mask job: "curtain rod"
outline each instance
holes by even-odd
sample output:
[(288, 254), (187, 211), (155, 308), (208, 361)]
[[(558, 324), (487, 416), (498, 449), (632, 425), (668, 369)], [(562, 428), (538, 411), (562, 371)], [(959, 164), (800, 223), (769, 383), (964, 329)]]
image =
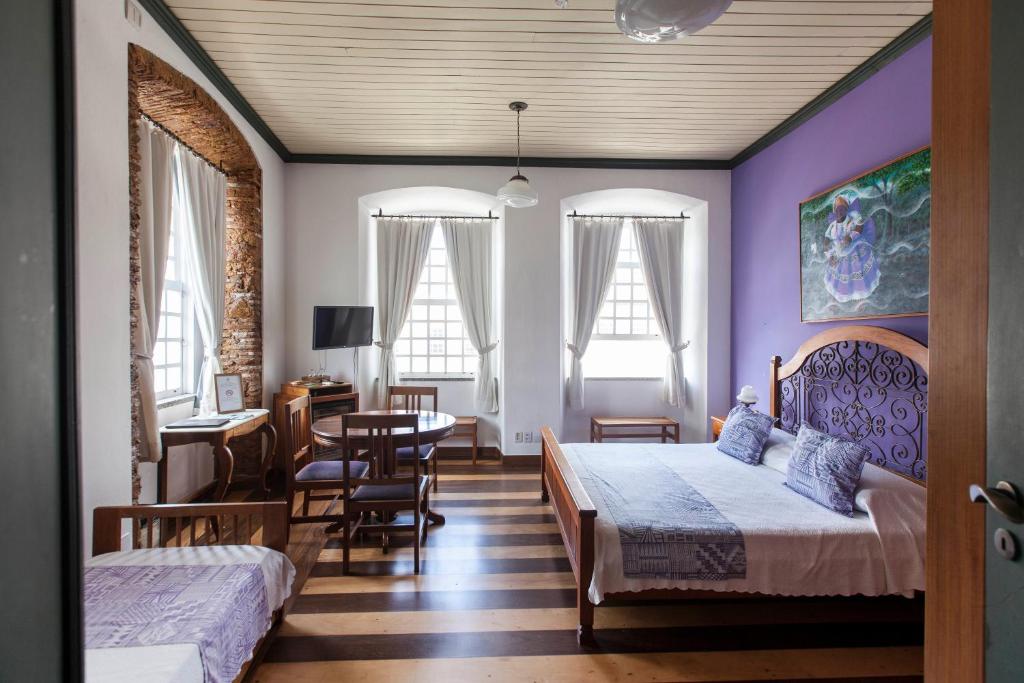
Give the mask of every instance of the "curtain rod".
[(372, 214), (373, 218), (424, 218), (447, 219), (460, 219), (483, 220), (498, 220), (499, 216), (494, 216), (490, 209), (487, 216), (467, 216), (445, 215), (419, 215), (383, 214), (382, 207), (377, 214)]
[(162, 124), (153, 119), (153, 118), (144, 112), (140, 114), (140, 118), (144, 119), (170, 137), (177, 143), (183, 147), (193, 155), (222, 174), (226, 175), (222, 164), (216, 164), (201, 154)]
[(691, 219), (682, 212), (677, 216), (664, 216), (642, 215), (613, 215), (591, 214), (578, 214), (575, 210), (566, 216), (572, 218), (618, 218), (641, 219), (672, 220), (686, 220)]

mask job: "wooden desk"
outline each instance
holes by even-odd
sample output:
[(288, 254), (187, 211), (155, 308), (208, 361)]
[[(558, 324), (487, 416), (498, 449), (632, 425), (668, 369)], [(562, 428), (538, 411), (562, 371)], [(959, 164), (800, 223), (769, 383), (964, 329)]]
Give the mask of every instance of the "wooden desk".
[(228, 444), (234, 438), (257, 432), (267, 437), (266, 449), (261, 464), (258, 483), (265, 495), (269, 495), (267, 476), (276, 448), (277, 434), (270, 422), (270, 412), (265, 409), (250, 409), (243, 413), (215, 416), (229, 419), (228, 423), (216, 428), (177, 429), (161, 428), (162, 456), (158, 464), (158, 480), (157, 503), (167, 503), (168, 471), (168, 456), (170, 447), (201, 443), (207, 443), (213, 447), (217, 472), (217, 484), (213, 497), (215, 502), (223, 501), (231, 481), (234, 464), (234, 457)]
[[(592, 417), (590, 439), (592, 443), (601, 443), (608, 439), (643, 438), (660, 438), (661, 443), (667, 443), (670, 438), (676, 443), (680, 443), (680, 431), (679, 424), (676, 420), (665, 417)], [(652, 428), (658, 431), (614, 431), (606, 434), (605, 429), (647, 430)]]

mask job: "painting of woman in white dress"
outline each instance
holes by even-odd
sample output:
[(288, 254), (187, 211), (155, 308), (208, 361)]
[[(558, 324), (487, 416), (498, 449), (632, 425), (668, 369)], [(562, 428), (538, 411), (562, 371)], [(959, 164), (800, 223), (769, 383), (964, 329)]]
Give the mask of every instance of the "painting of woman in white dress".
[(926, 314), (928, 310), (928, 268), (930, 237), (930, 150), (925, 149), (903, 157), (802, 202), (800, 206), (800, 235), (802, 320), (806, 322), (877, 317)]

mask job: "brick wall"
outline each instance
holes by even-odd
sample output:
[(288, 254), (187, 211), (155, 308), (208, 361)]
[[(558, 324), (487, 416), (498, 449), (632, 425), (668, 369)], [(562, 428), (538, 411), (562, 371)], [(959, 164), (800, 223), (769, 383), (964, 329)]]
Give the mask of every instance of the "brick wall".
[[(221, 358), (224, 372), (242, 374), (247, 408), (261, 407), (262, 401), (263, 350), (262, 329), (262, 178), (259, 163), (244, 137), (217, 103), (199, 86), (145, 49), (130, 44), (128, 81), (129, 97), (130, 282), (131, 330), (132, 460), (133, 501), (137, 502), (140, 491), (138, 468), (141, 438), (138, 370), (134, 362), (135, 336), (139, 318), (136, 290), (139, 280), (139, 116), (144, 113), (209, 161), (222, 169), (227, 177), (225, 272), (225, 314)], [(235, 478), (256, 474), (259, 467), (260, 448), (257, 438), (231, 443), (235, 459)]]

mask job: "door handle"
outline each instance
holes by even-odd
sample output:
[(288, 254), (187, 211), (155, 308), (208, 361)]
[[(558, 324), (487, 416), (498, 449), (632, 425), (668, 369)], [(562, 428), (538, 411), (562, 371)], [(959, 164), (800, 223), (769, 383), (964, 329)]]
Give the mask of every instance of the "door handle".
[(995, 487), (982, 487), (975, 484), (970, 486), (969, 493), (972, 502), (979, 503), (986, 503), (1012, 523), (1019, 524), (1024, 522), (1024, 509), (1020, 493), (1014, 485), (1005, 481), (999, 481)]

